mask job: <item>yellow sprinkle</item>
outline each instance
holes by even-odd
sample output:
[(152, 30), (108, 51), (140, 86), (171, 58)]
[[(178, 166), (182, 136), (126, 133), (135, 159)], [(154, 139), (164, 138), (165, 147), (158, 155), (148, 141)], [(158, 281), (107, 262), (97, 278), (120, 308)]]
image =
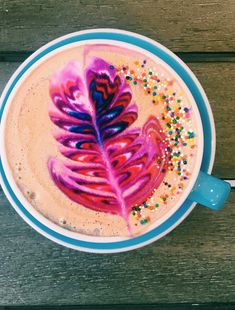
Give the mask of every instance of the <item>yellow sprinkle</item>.
[(180, 106), (179, 104), (175, 104), (173, 108), (174, 111), (178, 111)]
[(194, 144), (194, 138), (189, 138), (191, 139), (187, 139), (187, 142), (189, 146), (195, 145)]

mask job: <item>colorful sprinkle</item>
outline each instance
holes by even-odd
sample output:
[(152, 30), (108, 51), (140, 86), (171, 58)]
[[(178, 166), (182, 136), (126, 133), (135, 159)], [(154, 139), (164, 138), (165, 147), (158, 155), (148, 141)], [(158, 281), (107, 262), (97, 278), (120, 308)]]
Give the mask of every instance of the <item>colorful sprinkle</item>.
[[(123, 75), (127, 81), (134, 87), (138, 87), (143, 89), (146, 96), (150, 96), (150, 101), (156, 108), (160, 104), (163, 109), (162, 113), (159, 117), (163, 130), (166, 135), (166, 155), (169, 162), (160, 170), (163, 172), (167, 171), (175, 177), (174, 184), (170, 184), (165, 180), (166, 193), (157, 198), (155, 197), (153, 201), (147, 199), (141, 206), (132, 208), (132, 216), (139, 223), (143, 225), (149, 222), (148, 217), (148, 213), (156, 212), (159, 207), (166, 205), (169, 200), (167, 193), (171, 195), (180, 194), (182, 191), (183, 185), (189, 178), (190, 174), (187, 168), (191, 161), (193, 153), (189, 154), (189, 148), (192, 149), (196, 146), (196, 134), (192, 129), (190, 124), (191, 110), (190, 106), (184, 98), (182, 92), (174, 90), (174, 80), (168, 79), (162, 74), (159, 73), (155, 67), (153, 68), (147, 65), (147, 59), (134, 61), (130, 67), (124, 64), (116, 69), (118, 73)], [(158, 158), (156, 161), (158, 166), (162, 163), (162, 159)], [(111, 64), (110, 69), (115, 69)], [(181, 184), (180, 188), (177, 184)]]

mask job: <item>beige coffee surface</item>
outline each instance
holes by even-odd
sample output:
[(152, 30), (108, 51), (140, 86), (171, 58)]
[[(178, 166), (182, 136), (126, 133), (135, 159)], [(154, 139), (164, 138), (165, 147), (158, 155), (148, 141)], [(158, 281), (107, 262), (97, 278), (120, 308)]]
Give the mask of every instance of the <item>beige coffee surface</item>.
[[(51, 221), (69, 230), (89, 235), (110, 236), (129, 236), (127, 225), (125, 221), (121, 216), (107, 213), (94, 211), (70, 200), (53, 182), (49, 174), (47, 164), (48, 158), (52, 156), (64, 161), (64, 156), (59, 152), (58, 143), (51, 133), (57, 128), (51, 121), (48, 114), (48, 108), (51, 101), (49, 94), (50, 81), (53, 75), (65, 67), (69, 61), (78, 61), (84, 69), (93, 57), (99, 57), (110, 63), (115, 67), (121, 68), (126, 65), (142, 78), (142, 73), (151, 69), (162, 81), (162, 92), (178, 95), (179, 104), (176, 99), (172, 107), (178, 104), (191, 109), (191, 100), (183, 90), (182, 87), (169, 70), (158, 61), (154, 61), (140, 53), (134, 52), (126, 48), (122, 48), (100, 44), (95, 46), (88, 45), (72, 47), (48, 58), (43, 64), (36, 66), (24, 80), (12, 98), (7, 118), (5, 141), (7, 159), (16, 184), (29, 202), (38, 212)], [(182, 174), (178, 176), (177, 163), (172, 171), (168, 169), (162, 184), (157, 188), (152, 196), (148, 198), (145, 206), (141, 206), (141, 210), (130, 214), (130, 222), (133, 235), (139, 235), (158, 223), (174, 209), (182, 194), (186, 190), (195, 165), (197, 153), (197, 128), (193, 113), (186, 119), (182, 118), (184, 122), (185, 138), (190, 130), (194, 133), (193, 138), (185, 139), (187, 146), (179, 146), (188, 164), (182, 164), (181, 169)], [(138, 118), (132, 127), (142, 127), (150, 115), (158, 117), (164, 131), (169, 136), (170, 129), (166, 125), (166, 121), (161, 118), (165, 105), (161, 96), (154, 96), (146, 94), (146, 90), (140, 84), (134, 85), (130, 82), (130, 86), (132, 90), (133, 101), (138, 105)], [(120, 69), (120, 75), (124, 76), (125, 72)], [(144, 60), (146, 62), (142, 68)]]

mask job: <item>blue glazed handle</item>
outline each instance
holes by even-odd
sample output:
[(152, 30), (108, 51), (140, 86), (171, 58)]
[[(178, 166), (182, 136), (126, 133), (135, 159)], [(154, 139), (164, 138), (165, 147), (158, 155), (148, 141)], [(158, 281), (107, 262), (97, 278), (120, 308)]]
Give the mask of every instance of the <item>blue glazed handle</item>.
[(215, 210), (220, 210), (223, 206), (229, 195), (231, 189), (230, 184), (224, 181), (200, 171), (199, 175), (195, 184), (189, 196), (188, 197), (189, 200), (200, 203), (204, 206), (208, 207)]

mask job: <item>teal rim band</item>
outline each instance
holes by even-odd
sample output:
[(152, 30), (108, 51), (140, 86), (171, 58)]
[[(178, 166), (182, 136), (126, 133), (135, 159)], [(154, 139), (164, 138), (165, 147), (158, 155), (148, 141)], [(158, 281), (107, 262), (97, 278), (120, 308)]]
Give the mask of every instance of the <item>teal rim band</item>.
[[(4, 96), (0, 110), (0, 120), (2, 120), (2, 115), (8, 99), (11, 93), (19, 80), (30, 67), (44, 56), (58, 48), (73, 43), (85, 40), (103, 39), (120, 41), (135, 45), (148, 51), (160, 58), (170, 66), (182, 79), (188, 87), (196, 102), (199, 110), (203, 126), (204, 136), (204, 148), (201, 169), (202, 171), (207, 172), (210, 165), (212, 150), (212, 129), (206, 104), (202, 95), (196, 83), (188, 71), (174, 58), (159, 46), (157, 46), (143, 38), (137, 37), (131, 34), (112, 32), (92, 32), (75, 34), (67, 38), (61, 38), (61, 41), (55, 43), (43, 50), (32, 58), (21, 70), (17, 75), (9, 87), (7, 92)], [(94, 250), (116, 250), (135, 246), (149, 241), (159, 235), (163, 234), (179, 221), (192, 206), (192, 202), (187, 200), (182, 205), (174, 214), (159, 226), (142, 235), (128, 240), (113, 242), (100, 242), (98, 243), (79, 240), (63, 235), (46, 226), (33, 216), (29, 212), (20, 202), (13, 191), (9, 183), (0, 159), (0, 172), (5, 186), (8, 193), (21, 212), (36, 226), (41, 230), (52, 237), (69, 245)]]

